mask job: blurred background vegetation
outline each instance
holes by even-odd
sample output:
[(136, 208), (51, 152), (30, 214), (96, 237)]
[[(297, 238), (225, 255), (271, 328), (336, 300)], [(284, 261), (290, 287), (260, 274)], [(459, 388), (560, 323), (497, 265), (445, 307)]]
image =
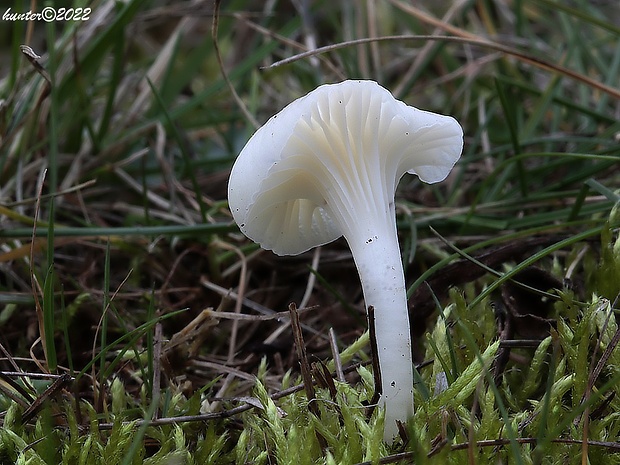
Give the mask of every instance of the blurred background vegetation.
[[(620, 143), (620, 8), (616, 1), (472, 0), (449, 2), (406, 2), (401, 0), (171, 1), (158, 0), (26, 2), (16, 0), (0, 7), (0, 14), (41, 11), (47, 6), (89, 19), (62, 21), (0, 21), (0, 399), (3, 412), (0, 457), (3, 463), (342, 463), (407, 460), (428, 463), (620, 463), (617, 343), (616, 302), (620, 289), (620, 244), (617, 240)], [(410, 105), (458, 118), (465, 130), (464, 155), (446, 182), (428, 187), (412, 176), (403, 178), (396, 197), (419, 375), (415, 417), (401, 445), (380, 445), (380, 416), (366, 417), (362, 403), (373, 397), (361, 288), (348, 249), (342, 240), (298, 257), (277, 257), (248, 242), (238, 231), (226, 206), (226, 183), (231, 164), (258, 124), (318, 85), (347, 79), (374, 79)], [(297, 302), (311, 362), (326, 362), (350, 346), (344, 364), (352, 368), (334, 390), (319, 380), (320, 419), (308, 411), (305, 395), (281, 390), (298, 382), (299, 367), (286, 314), (289, 302)], [(275, 66), (277, 62), (320, 47), (328, 50)], [(200, 421), (165, 422), (160, 419), (201, 414)], [(155, 423), (126, 423), (155, 418)]]

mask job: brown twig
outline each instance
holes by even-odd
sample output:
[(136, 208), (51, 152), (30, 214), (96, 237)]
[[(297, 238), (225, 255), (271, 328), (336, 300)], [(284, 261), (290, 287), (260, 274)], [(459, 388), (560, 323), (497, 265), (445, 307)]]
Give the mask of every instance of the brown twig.
[(370, 415), (378, 403), (382, 393), (382, 382), (379, 363), (378, 350), (375, 329), (375, 322), (374, 307), (370, 305), (367, 310), (369, 335), (372, 359), (373, 374), (375, 386), (375, 390), (369, 406), (369, 415)]
[[(381, 458), (378, 462), (374, 461), (359, 462), (354, 465), (373, 465), (377, 463), (382, 464), (387, 464), (394, 463), (414, 458), (414, 452), (401, 452), (403, 453), (394, 454)], [(499, 447), (511, 444), (511, 440), (506, 438), (500, 438), (500, 439), (476, 441), (474, 445), (476, 448), (491, 447)], [(620, 451), (620, 442), (602, 441), (593, 441), (591, 440), (587, 442), (591, 446), (608, 448), (614, 451)], [(578, 439), (565, 439), (560, 438), (551, 440), (552, 443), (561, 444), (576, 445), (581, 444), (582, 441)], [(516, 438), (515, 441), (519, 444), (527, 444), (536, 445), (539, 439), (532, 437), (525, 438)], [(467, 442), (450, 445), (450, 450), (453, 451), (468, 449), (471, 443)]]
[[(297, 354), (299, 359), (304, 387), (308, 401), (308, 408), (311, 413), (320, 419), (320, 412), (318, 406), (315, 402), (316, 398), (314, 388), (311, 368), (308, 362), (305, 344), (299, 320), (299, 315), (295, 303), (291, 302), (289, 308), (291, 319), (291, 326), (294, 338)], [(322, 449), (327, 448), (327, 443), (325, 439), (317, 429), (316, 435), (318, 441)]]
[(56, 395), (63, 388), (73, 381), (73, 377), (66, 373), (56, 378), (54, 382), (23, 412), (22, 417), (22, 423), (26, 423), (32, 419), (37, 412), (41, 409), (46, 400)]
[(293, 334), (295, 346), (300, 365), (302, 379), (308, 400), (309, 404), (309, 410), (319, 418), (319, 413), (318, 408), (314, 402), (315, 398), (315, 393), (313, 385), (313, 380), (309, 363), (307, 357), (307, 353), (299, 320), (299, 316), (295, 303), (289, 303), (289, 311), (291, 319), (291, 327)]
[[(153, 351), (152, 395), (152, 403), (158, 403), (161, 395), (161, 390), (162, 346), (164, 337), (163, 334), (163, 330), (161, 322), (156, 322), (154, 330)], [(159, 418), (159, 408), (155, 408), (153, 414), (153, 418)]]

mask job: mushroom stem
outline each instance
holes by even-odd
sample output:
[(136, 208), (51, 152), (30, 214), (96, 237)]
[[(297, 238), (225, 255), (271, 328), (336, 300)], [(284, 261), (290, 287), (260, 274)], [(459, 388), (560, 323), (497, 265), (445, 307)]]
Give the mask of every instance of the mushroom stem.
[(357, 230), (345, 235), (353, 255), (361, 281), (366, 307), (373, 306), (375, 313), (375, 330), (382, 387), (380, 405), (385, 407), (385, 421), (384, 440), (391, 441), (398, 432), (396, 421), (406, 422), (414, 414), (413, 387), (413, 366), (409, 320), (404, 274), (393, 211), (392, 218), (368, 219), (359, 219), (356, 223)]

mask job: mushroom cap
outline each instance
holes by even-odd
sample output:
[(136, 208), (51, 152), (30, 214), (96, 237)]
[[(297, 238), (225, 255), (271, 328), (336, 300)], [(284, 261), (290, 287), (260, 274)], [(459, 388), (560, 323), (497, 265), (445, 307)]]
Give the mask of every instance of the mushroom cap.
[(463, 130), (454, 118), (417, 109), (395, 99), (390, 92), (373, 81), (348, 80), (340, 83), (323, 85), (289, 104), (254, 133), (237, 158), (231, 172), (228, 189), (229, 206), (235, 220), (244, 234), (262, 247), (279, 255), (295, 255), (332, 241), (347, 233), (347, 224), (355, 220), (359, 212), (367, 212), (370, 204), (384, 205), (383, 210), (389, 212), (398, 182), (405, 173), (415, 174), (427, 184), (444, 180), (460, 156), (463, 145)]

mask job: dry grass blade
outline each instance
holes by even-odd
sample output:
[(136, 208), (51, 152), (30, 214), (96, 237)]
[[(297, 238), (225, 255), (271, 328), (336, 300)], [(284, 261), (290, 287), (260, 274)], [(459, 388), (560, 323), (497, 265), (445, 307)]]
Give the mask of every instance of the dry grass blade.
[(183, 352), (183, 357), (193, 357), (198, 346), (207, 336), (211, 328), (218, 324), (218, 318), (211, 309), (206, 309), (201, 312), (189, 323), (182, 329), (174, 334), (169, 341), (163, 345), (161, 357), (165, 360), (172, 358), (172, 353), (182, 347), (187, 348)]
[[(39, 339), (42, 343), (45, 355), (47, 360), (46, 340), (45, 342), (46, 335), (44, 327), (44, 321), (43, 308), (39, 297), (43, 295), (43, 291), (34, 268), (35, 262), (36, 227), (41, 207), (41, 196), (47, 171), (45, 168), (41, 174), (38, 181), (37, 200), (35, 209), (32, 233), (30, 247), (30, 256), (29, 254), (30, 269), (31, 291), (33, 295), (37, 317), (39, 333)], [(33, 354), (33, 358), (38, 364), (38, 359)], [(31, 355), (32, 353), (32, 348), (36, 344), (36, 340), (31, 347)], [(41, 367), (41, 371), (46, 371)]]
[(330, 346), (335, 367), (336, 377), (339, 381), (344, 383), (345, 381), (343, 369), (339, 351), (338, 346), (336, 334), (333, 328), (330, 328), (329, 332), (330, 340)]
[(607, 85), (589, 77), (551, 62), (525, 53), (510, 47), (505, 46), (489, 39), (481, 39), (477, 36), (462, 29), (435, 18), (412, 5), (405, 4), (397, 0), (390, 0), (391, 3), (400, 9), (412, 15), (418, 19), (433, 26), (444, 30), (458, 37), (471, 40), (472, 45), (476, 45), (490, 48), (515, 57), (524, 62), (540, 68), (560, 74), (568, 76), (573, 79), (584, 83), (592, 87), (600, 90), (616, 98), (620, 98), (620, 90)]
[(39, 74), (44, 78), (50, 88), (52, 84), (50, 77), (48, 73), (38, 61), (41, 57), (29, 46), (25, 45), (21, 45), (20, 50)]
[[(240, 314), (234, 318), (231, 313), (227, 315), (227, 319), (240, 319), (263, 320), (281, 320), (285, 321), (289, 319), (284, 317), (285, 313), (287, 316), (290, 312), (277, 312), (258, 303), (251, 300), (246, 297), (240, 298), (238, 294), (229, 289), (224, 288), (203, 278), (200, 283), (207, 288), (216, 292), (222, 296), (242, 301), (243, 305), (263, 315), (251, 316)], [(327, 337), (314, 328), (305, 324), (301, 324), (303, 329), (310, 332), (319, 337), (325, 338)], [(314, 309), (316, 307), (308, 307), (303, 309), (299, 309), (298, 312), (306, 312)], [(224, 312), (219, 312), (218, 315), (223, 313), (226, 315)]]
[[(116, 288), (106, 305), (100, 317), (96, 328), (95, 335), (93, 339), (91, 352), (93, 361), (97, 356), (97, 345), (99, 338), (99, 333), (109, 312), (114, 300), (131, 276), (131, 270), (121, 282), (117, 289)], [(105, 386), (97, 385), (97, 376), (95, 364), (93, 364), (91, 370), (91, 375), (93, 382), (94, 404), (98, 405), (100, 401), (103, 402), (102, 390), (103, 390)]]
[(436, 35), (408, 35), (386, 36), (351, 40), (318, 48), (314, 50), (298, 54), (276, 62), (264, 68), (273, 68), (290, 64), (302, 59), (348, 47), (376, 42), (389, 41), (438, 41), (468, 44), (497, 51), (515, 57), (523, 62), (545, 70), (569, 77), (620, 100), (620, 90), (600, 82), (587, 76), (510, 47), (485, 39), (473, 37), (468, 32), (465, 37), (444, 36)]
[[(310, 412), (318, 418), (320, 418), (320, 412), (316, 400), (312, 372), (307, 356), (305, 344), (299, 319), (299, 315), (295, 303), (289, 303), (289, 309), (291, 320), (291, 327), (293, 334), (296, 350), (301, 370), (301, 374), (308, 402), (308, 408)], [(327, 443), (325, 439), (317, 429), (316, 437), (323, 450), (327, 447)]]
[(314, 402), (315, 398), (315, 392), (313, 386), (312, 370), (308, 361), (305, 344), (299, 319), (299, 315), (295, 304), (291, 303), (289, 306), (289, 311), (291, 319), (291, 328), (293, 333), (296, 351), (301, 370), (302, 379), (308, 400), (308, 407), (310, 411), (318, 417), (319, 413), (317, 405)]
[[(308, 51), (308, 47), (296, 41), (281, 35), (252, 21), (244, 14), (235, 13), (234, 17), (258, 32), (265, 36), (276, 40), (281, 43), (305, 52)], [(342, 80), (346, 79), (346, 74), (326, 57), (324, 56), (318, 56), (319, 60), (337, 77)]]
[(232, 84), (224, 65), (220, 51), (218, 39), (219, 11), (221, 0), (215, 0), (213, 15), (212, 36), (216, 56), (220, 69), (222, 75), (236, 103), (248, 121), (257, 129), (260, 125), (254, 117), (249, 111)]
[[(41, 200), (46, 200), (51, 198), (73, 193), (93, 187), (97, 181), (93, 179), (67, 188), (54, 193), (41, 195)], [(0, 213), (11, 217), (11, 211), (6, 207), (13, 207), (35, 203), (38, 198), (29, 198), (18, 201), (0, 205)], [(15, 219), (18, 220), (22, 218), (16, 216)]]
[[(164, 338), (162, 325), (159, 321), (155, 326), (155, 331), (153, 341), (153, 355), (152, 394), (153, 403), (158, 404), (161, 394), (161, 385), (162, 363), (162, 352), (163, 340)], [(154, 409), (153, 418), (159, 418), (159, 409)]]
[[(290, 311), (282, 312), (276, 312), (270, 315), (251, 315), (233, 312), (217, 311), (209, 311), (209, 314), (216, 319), (222, 319), (244, 321), (289, 321)], [(302, 309), (298, 309), (299, 315), (315, 310), (319, 307), (307, 307)]]
[(30, 394), (17, 383), (11, 379), (9, 375), (3, 372), (0, 372), (0, 392), (4, 395), (11, 399), (25, 409), (29, 408), (29, 402), (33, 402), (34, 400)]
[(56, 378), (52, 384), (39, 396), (35, 400), (22, 414), (22, 422), (25, 423), (29, 422), (39, 411), (43, 406), (44, 402), (56, 395), (73, 381), (73, 379), (70, 375), (65, 373)]
[[(222, 241), (217, 240), (212, 245), (212, 247), (217, 247), (226, 250), (233, 251), (239, 258), (241, 265), (237, 295), (235, 302), (234, 313), (239, 316), (241, 313), (247, 280), (247, 261), (240, 249)], [(229, 345), (228, 358), (227, 357), (228, 363), (232, 363), (234, 360), (235, 354), (237, 350), (237, 338), (239, 327), (239, 320), (233, 320)]]

